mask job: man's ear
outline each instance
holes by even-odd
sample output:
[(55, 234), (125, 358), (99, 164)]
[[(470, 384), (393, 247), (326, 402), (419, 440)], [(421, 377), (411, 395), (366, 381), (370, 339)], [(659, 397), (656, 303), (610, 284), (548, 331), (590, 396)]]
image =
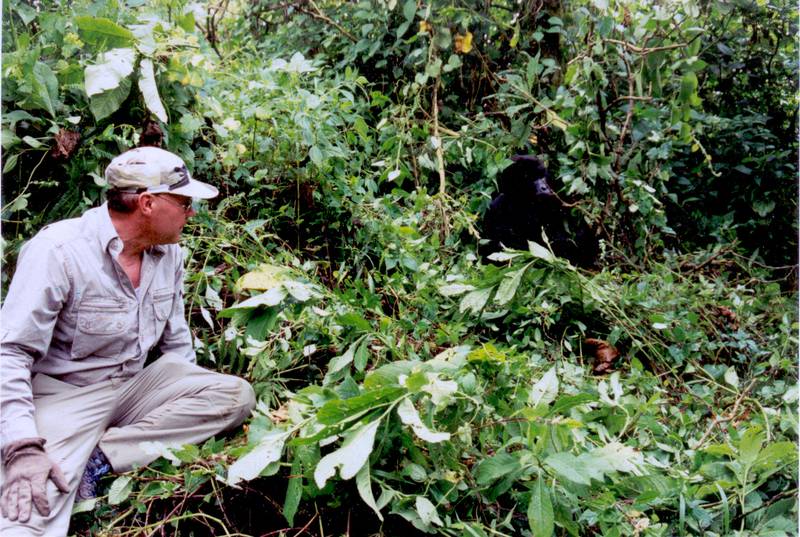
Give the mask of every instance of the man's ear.
[(139, 211), (144, 215), (148, 216), (152, 214), (155, 209), (154, 208), (155, 196), (149, 193), (143, 193), (138, 196), (137, 204)]

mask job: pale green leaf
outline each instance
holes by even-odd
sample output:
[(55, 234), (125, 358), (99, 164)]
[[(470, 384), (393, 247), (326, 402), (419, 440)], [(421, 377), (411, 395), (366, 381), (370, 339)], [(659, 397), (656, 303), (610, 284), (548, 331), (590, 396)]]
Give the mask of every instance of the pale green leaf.
[(242, 480), (248, 481), (256, 477), (270, 464), (279, 460), (281, 456), (285, 442), (289, 435), (289, 433), (282, 431), (273, 431), (266, 434), (255, 448), (232, 464), (228, 470), (227, 483), (230, 485), (235, 485)]
[(554, 531), (554, 518), (553, 507), (549, 491), (545, 485), (544, 479), (538, 478), (533, 487), (530, 501), (528, 506), (527, 513), (529, 524), (533, 537), (550, 537)]
[(493, 261), (503, 262), (511, 260), (521, 255), (519, 252), (507, 251), (500, 252), (496, 252), (489, 255), (488, 258)]
[(475, 290), (475, 287), (473, 285), (465, 284), (449, 284), (438, 287), (438, 292), (444, 296), (456, 296), (462, 294), (466, 292)]
[(419, 414), (416, 408), (410, 400), (406, 398), (401, 401), (397, 408), (398, 415), (404, 424), (410, 426), (416, 435), (421, 439), (431, 443), (436, 443), (449, 440), (451, 435), (446, 432), (436, 432), (432, 431), (423, 423)]
[(584, 461), (567, 452), (560, 452), (547, 457), (544, 462), (548, 466), (561, 478), (565, 478), (576, 483), (587, 485), (591, 483), (590, 478), (591, 476), (586, 467)]
[(509, 273), (505, 276), (499, 285), (493, 301), (499, 305), (504, 305), (510, 301), (514, 296), (526, 271), (530, 265), (527, 265), (522, 268)]
[(117, 478), (112, 484), (109, 490), (108, 497), (108, 503), (111, 505), (117, 505), (126, 500), (132, 491), (133, 487), (133, 482), (131, 476), (124, 475)]
[(442, 526), (443, 524), (433, 503), (423, 496), (417, 496), (415, 503), (416, 510), (421, 520), (427, 525), (433, 524), (435, 525)]
[(639, 476), (644, 475), (644, 458), (641, 452), (637, 451), (633, 448), (617, 442), (610, 442), (604, 446), (593, 450), (588, 455), (597, 461), (603, 471), (615, 471), (633, 474)]
[(322, 489), (330, 478), (334, 476), (338, 468), (342, 479), (349, 479), (355, 476), (360, 469), (367, 461), (369, 456), (372, 451), (375, 435), (381, 420), (376, 420), (349, 430), (341, 447), (337, 450), (323, 457), (318, 464), (314, 472), (314, 477), (317, 487)]
[(738, 460), (746, 465), (752, 465), (757, 459), (764, 440), (764, 434), (760, 427), (756, 426), (752, 426), (745, 431), (740, 440), (739, 445), (739, 453)]
[(287, 291), (282, 287), (275, 287), (275, 288), (250, 298), (238, 304), (232, 306), (227, 309), (253, 308), (261, 306), (275, 306), (284, 301), (287, 296)]
[(542, 259), (546, 261), (551, 261), (554, 259), (554, 255), (548, 249), (541, 245), (533, 241), (528, 241), (529, 250), (531, 254), (535, 257)]
[(140, 75), (138, 85), (148, 109), (159, 119), (164, 123), (168, 123), (168, 117), (158, 92), (154, 71), (153, 64), (150, 59), (144, 58), (140, 64)]
[(493, 288), (489, 287), (490, 288), (478, 289), (470, 292), (462, 298), (459, 307), (459, 311), (462, 312), (469, 311), (474, 314), (478, 314), (483, 309), (491, 294)]
[(458, 388), (457, 382), (451, 380), (447, 381), (440, 379), (437, 373), (430, 372), (432, 373), (426, 373), (427, 383), (420, 388), (431, 395), (431, 401), (437, 406), (447, 403), (450, 399), (452, 394), (456, 392)]
[(555, 367), (551, 367), (534, 385), (531, 389), (529, 397), (529, 404), (534, 407), (541, 405), (547, 405), (554, 401), (558, 394), (559, 384)]
[(732, 367), (728, 367), (724, 374), (724, 381), (733, 387), (738, 389), (739, 385), (739, 378), (735, 368), (731, 366)]
[(362, 499), (375, 513), (380, 520), (383, 521), (383, 517), (376, 503), (371, 486), (370, 469), (369, 464), (365, 464), (359, 471), (356, 476), (356, 484), (359, 494)]
[(118, 88), (124, 80), (132, 74), (136, 57), (136, 51), (131, 48), (118, 48), (99, 55), (96, 64), (87, 66), (85, 70), (85, 91), (89, 97)]

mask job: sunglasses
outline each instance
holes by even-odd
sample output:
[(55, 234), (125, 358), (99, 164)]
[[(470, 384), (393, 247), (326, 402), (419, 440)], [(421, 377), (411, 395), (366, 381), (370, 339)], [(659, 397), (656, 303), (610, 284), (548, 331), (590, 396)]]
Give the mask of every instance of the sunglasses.
[(169, 201), (173, 204), (181, 208), (184, 212), (188, 213), (193, 207), (193, 198), (187, 198), (183, 201), (179, 201), (174, 198), (166, 196), (157, 196), (161, 199)]

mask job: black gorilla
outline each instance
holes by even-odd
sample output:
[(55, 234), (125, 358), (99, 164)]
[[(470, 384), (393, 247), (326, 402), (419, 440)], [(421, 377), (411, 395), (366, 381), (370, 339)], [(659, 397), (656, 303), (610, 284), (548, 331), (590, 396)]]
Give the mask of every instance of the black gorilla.
[(492, 201), (484, 217), (483, 226), (483, 237), (489, 241), (479, 249), (485, 259), (489, 254), (503, 250), (501, 244), (507, 248), (527, 250), (529, 240), (543, 244), (542, 231), (546, 234), (554, 253), (558, 256), (568, 259), (575, 266), (590, 267), (595, 264), (598, 251), (597, 239), (582, 219), (573, 219), (548, 184), (549, 174), (543, 163), (533, 155), (516, 155), (510, 158), (514, 162), (502, 172), (499, 182), (500, 193)]

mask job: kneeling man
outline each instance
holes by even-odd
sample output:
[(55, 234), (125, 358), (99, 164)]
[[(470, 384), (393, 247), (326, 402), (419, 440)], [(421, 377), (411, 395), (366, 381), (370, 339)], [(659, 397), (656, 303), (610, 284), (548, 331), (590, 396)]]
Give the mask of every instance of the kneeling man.
[[(46, 226), (22, 248), (13, 280), (3, 304), (0, 334), (0, 446), (3, 466), (0, 535), (31, 535), (66, 536), (74, 499), (95, 497), (98, 478), (109, 471), (124, 472), (151, 462), (156, 457), (141, 444), (158, 440), (168, 446), (196, 443), (242, 423), (256, 404), (251, 385), (237, 377), (214, 372), (196, 366), (191, 334), (184, 314), (182, 253), (178, 243), (184, 223), (193, 215), (192, 198), (209, 199), (219, 194), (216, 188), (191, 178), (182, 159), (154, 146), (132, 149), (113, 159), (104, 173), (110, 187), (106, 203), (75, 218)], [(145, 368), (144, 361), (154, 347), (161, 356)]]

